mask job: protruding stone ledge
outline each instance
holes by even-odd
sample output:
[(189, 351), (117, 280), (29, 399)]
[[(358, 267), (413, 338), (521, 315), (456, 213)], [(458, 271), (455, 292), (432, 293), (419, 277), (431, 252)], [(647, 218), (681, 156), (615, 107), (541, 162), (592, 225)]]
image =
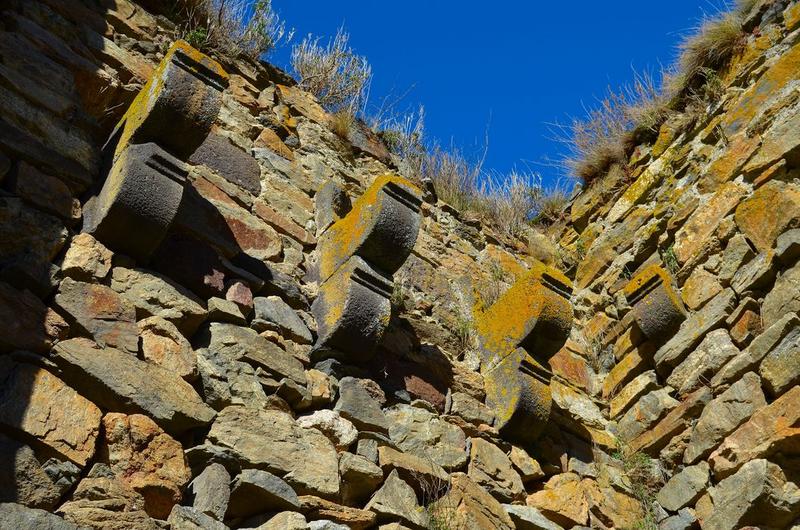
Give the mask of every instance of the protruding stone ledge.
[(370, 359), (388, 324), (391, 314), (390, 300), (393, 290), (393, 275), (404, 263), (416, 242), (420, 224), (421, 191), (406, 179), (392, 174), (377, 179), (351, 207), (342, 190), (330, 183), (320, 190), (317, 197), (317, 221), (323, 225), (318, 247), (318, 274), (321, 284), (318, 296), (311, 308), (317, 322), (318, 334), (312, 355), (316, 359), (335, 358), (349, 362), (360, 362)]
[(495, 425), (503, 436), (526, 444), (536, 438), (549, 419), (552, 399), (549, 386), (552, 375), (547, 366), (548, 359), (562, 347), (568, 337), (572, 324), (573, 313), (570, 301), (572, 286), (568, 278), (553, 268), (537, 263), (488, 309), (475, 319), (483, 359), (482, 366), (487, 397), (486, 402), (496, 415)]
[(110, 247), (141, 260), (147, 259), (154, 252), (165, 236), (179, 209), (188, 172), (187, 166), (154, 143), (130, 144), (120, 153), (108, 176), (100, 194), (90, 200), (86, 207), (83, 231), (89, 233)]
[(644, 334), (651, 340), (663, 342), (671, 332), (675, 331), (686, 317), (686, 312), (679, 293), (674, 288), (673, 281), (668, 272), (655, 264), (647, 267), (638, 274), (624, 287), (623, 292), (627, 301), (632, 307), (633, 318)]
[(106, 177), (101, 190), (86, 205), (83, 231), (93, 234), (96, 238), (113, 249), (128, 254), (138, 260), (147, 261), (162, 241), (178, 211), (189, 171), (182, 160), (186, 160), (206, 138), (221, 106), (222, 92), (227, 86), (227, 75), (219, 64), (182, 41), (177, 41), (171, 47), (151, 78), (135, 99), (115, 128), (104, 147)]

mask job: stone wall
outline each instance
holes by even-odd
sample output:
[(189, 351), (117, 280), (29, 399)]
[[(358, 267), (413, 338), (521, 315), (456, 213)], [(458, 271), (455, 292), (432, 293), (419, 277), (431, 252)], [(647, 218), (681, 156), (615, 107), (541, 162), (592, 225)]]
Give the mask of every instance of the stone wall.
[[(665, 124), (655, 144), (638, 146), (626, 170), (614, 169), (572, 201), (570, 219), (524, 241), (512, 240), (436, 199), (433, 190), (413, 181), (374, 133), (357, 124), (338, 136), (331, 116), (278, 69), (245, 60), (205, 56), (187, 48), (173, 61), (178, 30), (171, 21), (127, 0), (12, 1), (0, 9), (0, 310), (8, 327), (0, 338), (0, 520), (3, 527), (88, 528), (628, 528), (649, 524), (669, 528), (790, 528), (800, 513), (797, 470), (798, 378), (796, 261), (800, 254), (800, 205), (795, 162), (800, 11), (795, 4), (753, 8), (749, 45), (724, 76), (725, 98), (693, 124)], [(631, 464), (649, 454), (647, 485)], [(176, 120), (157, 118), (162, 109), (185, 108)]]

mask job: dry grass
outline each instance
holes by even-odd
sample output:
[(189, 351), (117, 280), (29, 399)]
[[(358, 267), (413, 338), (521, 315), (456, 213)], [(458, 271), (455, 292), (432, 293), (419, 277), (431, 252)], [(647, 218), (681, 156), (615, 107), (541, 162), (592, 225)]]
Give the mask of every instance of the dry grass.
[(298, 78), (299, 86), (315, 95), (323, 106), (332, 111), (348, 111), (354, 116), (363, 104), (372, 75), (371, 67), (365, 57), (356, 54), (349, 44), (349, 34), (339, 27), (335, 36), (325, 45), (320, 44), (320, 39), (309, 35), (293, 48), (291, 56), (292, 66)]
[(281, 43), (290, 42), (294, 30), (288, 29), (273, 8), (270, 0), (200, 0), (195, 2), (184, 2), (184, 22), (181, 26), (182, 37), (193, 46), (205, 52), (213, 52), (227, 57), (234, 58), (242, 54), (257, 59), (270, 52)]
[(633, 83), (618, 90), (609, 89), (608, 94), (593, 107), (587, 110), (586, 117), (573, 120), (569, 126), (556, 125), (556, 136), (569, 144), (571, 152), (565, 161), (566, 169), (589, 185), (615, 164), (625, 165), (635, 144), (653, 139), (659, 128), (669, 117), (679, 112), (687, 114), (683, 124), (688, 125), (704, 112), (708, 105), (720, 99), (725, 92), (719, 74), (745, 46), (747, 35), (743, 28), (745, 16), (756, 6), (757, 0), (739, 0), (733, 10), (704, 18), (691, 34), (681, 42), (675, 67), (662, 72), (660, 87), (650, 75), (635, 75)]

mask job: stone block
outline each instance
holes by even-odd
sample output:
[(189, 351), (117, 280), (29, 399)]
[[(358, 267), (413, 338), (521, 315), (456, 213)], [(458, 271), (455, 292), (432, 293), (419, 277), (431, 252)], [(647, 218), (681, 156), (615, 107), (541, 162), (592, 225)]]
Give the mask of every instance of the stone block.
[(391, 314), (391, 305), (390, 300), (393, 287), (391, 278), (358, 256), (352, 256), (349, 261), (339, 268), (320, 288), (318, 296), (313, 303), (311, 309), (317, 323), (317, 338), (312, 355), (312, 359), (338, 358), (344, 361), (355, 362), (368, 360), (373, 354), (375, 349), (388, 325)]
[(737, 428), (708, 458), (717, 479), (728, 477), (746, 462), (759, 458), (767, 458), (779, 452), (789, 456), (798, 454), (798, 439), (800, 439), (800, 386), (795, 386), (772, 403), (754, 412), (750, 419)]
[(631, 306), (635, 321), (644, 334), (652, 341), (663, 342), (680, 324), (685, 318), (686, 314), (680, 294), (674, 287), (674, 283), (668, 272), (656, 265), (651, 265), (640, 272), (624, 287), (623, 292), (629, 305)]
[(222, 104), (222, 93), (228, 85), (228, 75), (217, 62), (197, 51), (184, 41), (178, 40), (171, 46), (148, 82), (136, 97), (115, 129), (105, 147), (108, 154), (113, 149), (112, 160), (116, 160), (117, 156), (131, 143), (155, 142), (182, 159), (188, 158), (206, 138)]
[(470, 462), (468, 472), (469, 478), (484, 488), (497, 499), (503, 502), (509, 502), (522, 499), (524, 495), (524, 488), (520, 475), (513, 469), (511, 460), (501, 449), (489, 442), (480, 438), (471, 438)]
[(267, 297), (254, 297), (255, 313), (254, 319), (251, 325), (258, 331), (268, 330), (278, 332), (292, 340), (302, 344), (310, 344), (312, 340), (311, 332), (295, 311), (278, 296), (271, 296)]
[(705, 462), (700, 462), (698, 465), (685, 468), (671, 477), (670, 479), (658, 493), (656, 499), (662, 507), (672, 512), (675, 512), (686, 506), (693, 506), (694, 504), (705, 491), (709, 481), (709, 465)]
[(106, 179), (100, 193), (88, 202), (85, 209), (83, 230), (114, 250), (131, 256), (138, 260), (147, 261), (164, 238), (180, 206), (188, 172), (186, 165), (154, 143), (130, 144), (120, 152)]
[(0, 425), (4, 430), (28, 437), (45, 447), (80, 466), (85, 466), (94, 455), (100, 424), (101, 413), (98, 407), (48, 371), (33, 365), (14, 360), (11, 355), (0, 356)]
[(352, 208), (351, 201), (344, 188), (334, 181), (327, 181), (317, 192), (315, 196), (315, 222), (318, 234), (323, 232), (333, 224), (347, 215)]
[(319, 282), (325, 282), (354, 255), (359, 256), (387, 275), (393, 275), (405, 261), (416, 242), (420, 223), (421, 192), (417, 187), (402, 177), (388, 175), (378, 178), (353, 204), (352, 208), (346, 216), (329, 227), (319, 238)]
[(396, 471), (392, 471), (381, 488), (372, 498), (365, 508), (376, 513), (379, 521), (401, 520), (404, 524), (409, 524), (413, 528), (428, 528), (428, 516), (424, 508), (419, 505), (414, 490), (406, 482), (401, 479)]
[(227, 517), (232, 518), (246, 517), (260, 513), (289, 510), (296, 510), (300, 508), (300, 502), (297, 495), (288, 483), (274, 475), (266, 471), (255, 469), (245, 469), (235, 478), (231, 486), (230, 501), (228, 506)]
[(202, 164), (210, 168), (226, 180), (246, 190), (257, 197), (261, 190), (259, 165), (255, 158), (232, 143), (229, 139), (211, 132), (189, 158), (188, 162), (197, 165)]
[(197, 511), (207, 515), (218, 521), (222, 521), (226, 512), (230, 497), (230, 486), (231, 476), (222, 464), (214, 462), (205, 467), (200, 474), (195, 477), (189, 487), (194, 497), (192, 508)]
[(552, 399), (549, 387), (551, 376), (547, 361), (564, 345), (572, 326), (572, 307), (570, 301), (572, 286), (568, 278), (558, 271), (541, 263), (537, 262), (487, 310), (476, 316), (475, 326), (483, 359), (481, 369), (485, 383), (487, 404), (496, 416), (495, 425), (503, 435), (521, 443), (534, 440), (548, 420)]

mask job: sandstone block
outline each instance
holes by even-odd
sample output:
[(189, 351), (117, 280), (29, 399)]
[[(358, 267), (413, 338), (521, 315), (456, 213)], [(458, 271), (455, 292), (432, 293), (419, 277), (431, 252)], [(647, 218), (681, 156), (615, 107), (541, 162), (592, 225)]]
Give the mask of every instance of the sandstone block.
[(300, 508), (300, 501), (293, 489), (282, 479), (266, 471), (255, 469), (244, 469), (234, 480), (231, 486), (230, 499), (227, 512), (227, 518), (242, 518), (261, 513), (288, 510), (296, 510)]
[(637, 437), (649, 429), (665, 415), (670, 410), (678, 406), (679, 402), (670, 396), (668, 388), (662, 388), (645, 395), (625, 413), (618, 423), (617, 429), (620, 437), (626, 441), (630, 441)]
[[(315, 429), (306, 429), (297, 424), (289, 414), (280, 411), (253, 409), (241, 406), (230, 406), (220, 412), (208, 435), (210, 441), (233, 452), (244, 466), (266, 470), (283, 478), (300, 494), (310, 493), (326, 497), (335, 497), (339, 492), (338, 461), (335, 448), (325, 435)], [(314, 458), (299, 458), (298, 455), (314, 455)]]
[(797, 454), (797, 441), (800, 434), (800, 387), (796, 386), (767, 406), (756, 410), (750, 418), (725, 439), (723, 443), (708, 458), (717, 479), (728, 477), (746, 462), (755, 459), (768, 457), (777, 452)]
[(758, 370), (766, 390), (775, 398), (791, 388), (797, 386), (800, 381), (800, 328), (789, 332), (781, 341), (770, 350), (761, 362)]
[[(305, 495), (300, 497), (303, 512), (310, 518), (318, 521), (323, 520), (334, 523), (337, 529), (340, 527), (355, 530), (365, 530), (369, 528), (373, 528), (376, 522), (376, 514), (371, 511), (345, 506), (315, 496)], [(320, 528), (327, 528), (327, 526), (321, 526)]]
[(631, 441), (629, 445), (635, 451), (642, 451), (652, 455), (661, 450), (676, 435), (681, 433), (700, 413), (713, 396), (710, 390), (706, 387), (702, 387), (685, 397), (679, 405), (671, 410), (654, 426)]
[(383, 472), (376, 464), (362, 456), (346, 452), (340, 454), (339, 463), (339, 470), (341, 479), (342, 497), (344, 503), (352, 505), (361, 505), (361, 502), (371, 496), (383, 482)]
[(88, 233), (81, 233), (73, 237), (62, 262), (61, 269), (63, 275), (81, 281), (97, 281), (102, 280), (107, 276), (111, 269), (113, 253)]
[(189, 342), (172, 323), (156, 315), (139, 321), (137, 325), (141, 342), (141, 349), (143, 358), (148, 361), (175, 373), (185, 380), (192, 381), (196, 379), (198, 374), (196, 356)]
[(198, 475), (193, 479), (190, 488), (194, 496), (192, 508), (198, 512), (209, 516), (218, 521), (222, 521), (226, 513), (231, 493), (230, 488), (231, 476), (221, 463), (212, 462)]
[(19, 504), (7, 502), (2, 502), (0, 505), (0, 526), (11, 529), (23, 529), (27, 528), (41, 530), (79, 530), (76, 525), (42, 509), (29, 508)]
[(181, 444), (165, 433), (148, 417), (138, 414), (128, 416), (118, 413), (108, 413), (103, 419), (105, 442), (103, 450), (110, 468), (118, 476), (120, 480), (144, 497), (144, 510), (153, 517), (161, 519), (168, 517), (173, 507), (181, 501), (183, 488), (191, 478), (191, 473), (185, 461)]
[(207, 515), (193, 508), (177, 505), (173, 508), (167, 519), (170, 530), (228, 530), (227, 526)]
[(360, 430), (374, 431), (384, 433), (388, 431), (389, 424), (384, 413), (381, 409), (378, 401), (372, 396), (358, 379), (351, 377), (343, 377), (339, 383), (339, 399), (334, 409), (343, 417), (350, 421)]
[(642, 396), (658, 387), (657, 377), (653, 370), (649, 370), (637, 376), (617, 393), (611, 400), (609, 404), (609, 415), (612, 419), (624, 412)]
[(429, 411), (418, 407), (400, 404), (387, 410), (386, 417), (389, 427), (388, 433), (391, 439), (401, 450), (431, 459), (445, 469), (450, 471), (462, 468), (467, 463), (466, 440), (464, 433), (460, 428), (445, 421), (435, 414)]
[(426, 485), (440, 486), (447, 483), (448, 473), (440, 466), (430, 460), (408, 453), (404, 453), (385, 445), (378, 445), (378, 464), (387, 476), (393, 471), (397, 471), (401, 479), (409, 483), (420, 495)]
[(676, 512), (686, 506), (693, 506), (694, 504), (705, 491), (709, 481), (709, 465), (705, 462), (700, 462), (698, 465), (685, 468), (671, 477), (670, 479), (658, 493), (656, 499), (662, 507), (669, 511)]
[(139, 342), (136, 324), (136, 311), (132, 304), (107, 286), (74, 281), (70, 278), (64, 278), (55, 297), (55, 303), (67, 314), (70, 325), (77, 330), (88, 335), (101, 346), (110, 346), (137, 355), (139, 347)]
[(315, 411), (315, 412), (307, 416), (302, 416), (297, 418), (297, 424), (302, 427), (307, 428), (315, 428), (327, 436), (338, 450), (344, 451), (354, 443), (358, 437), (358, 432), (354, 425), (348, 420), (344, 418), (337, 412), (327, 409)]
[(251, 325), (258, 331), (268, 330), (276, 331), (301, 344), (310, 344), (312, 340), (311, 332), (295, 311), (278, 296), (271, 296), (254, 298), (255, 310), (255, 316)]
[(515, 525), (500, 503), (463, 473), (454, 473), (451, 478), (451, 490), (433, 505), (434, 514), (438, 510), (448, 510), (454, 514), (455, 524), (462, 524), (467, 528), (479, 530), (512, 530)]
[(190, 428), (210, 424), (215, 412), (205, 404), (190, 385), (177, 375), (158, 366), (141, 361), (130, 355), (112, 348), (99, 349), (90, 341), (83, 339), (71, 339), (58, 344), (54, 352), (54, 360), (62, 371), (65, 379), (82, 393), (108, 410), (129, 413), (144, 413), (152, 418), (169, 433), (178, 434)]
[(206, 311), (201, 300), (184, 288), (157, 274), (136, 269), (128, 269), (121, 267), (115, 267), (112, 271), (111, 288), (136, 307), (137, 317), (159, 316), (173, 323), (185, 336), (190, 337), (206, 317)]
[(395, 520), (400, 519), (404, 524), (408, 524), (411, 528), (420, 529), (428, 528), (428, 517), (425, 509), (418, 504), (416, 495), (412, 487), (402, 480), (396, 471), (392, 471), (389, 475), (381, 488), (371, 499), (365, 508), (376, 513), (379, 521)]
[(79, 394), (58, 377), (39, 367), (14, 360), (9, 356), (0, 356), (0, 423), (6, 430), (28, 436), (78, 465), (85, 466), (93, 456), (99, 431), (101, 413), (96, 405)]
[(759, 251), (764, 252), (772, 249), (778, 236), (788, 228), (795, 227), (800, 217), (800, 187), (795, 185), (773, 180), (758, 188), (749, 199), (745, 200), (737, 207), (735, 217), (737, 225)]
[(760, 378), (754, 372), (748, 372), (737, 381), (727, 390), (713, 400), (705, 407), (693, 429), (684, 454), (684, 462), (691, 465), (706, 456), (729, 434), (761, 408), (767, 406), (761, 386)]
[(687, 356), (672, 372), (666, 380), (667, 384), (676, 389), (679, 395), (685, 395), (697, 389), (712, 377), (725, 364), (740, 353), (738, 349), (732, 342), (728, 333), (724, 328), (708, 333), (698, 347)]
[(524, 506), (505, 504), (502, 506), (511, 518), (517, 530), (563, 530), (562, 527), (544, 517), (538, 509), (530, 506)]
[(55, 507), (64, 491), (53, 482), (37, 459), (35, 453), (29, 446), (0, 434), (0, 460), (3, 464), (0, 468), (0, 503), (18, 503), (27, 507), (51, 510)]
[(480, 438), (471, 438), (470, 461), (468, 475), (470, 479), (488, 491), (496, 498), (502, 502), (509, 502), (513, 500), (519, 500), (525, 492), (520, 475), (513, 469), (511, 461), (506, 454), (497, 447), (489, 442)]
[(712, 515), (703, 521), (703, 528), (711, 530), (731, 530), (751, 525), (760, 527), (766, 523), (773, 528), (780, 528), (790, 523), (800, 512), (800, 491), (794, 483), (787, 481), (783, 472), (778, 466), (762, 459), (757, 459), (744, 464), (737, 473), (721, 481), (711, 492), (714, 508)]

